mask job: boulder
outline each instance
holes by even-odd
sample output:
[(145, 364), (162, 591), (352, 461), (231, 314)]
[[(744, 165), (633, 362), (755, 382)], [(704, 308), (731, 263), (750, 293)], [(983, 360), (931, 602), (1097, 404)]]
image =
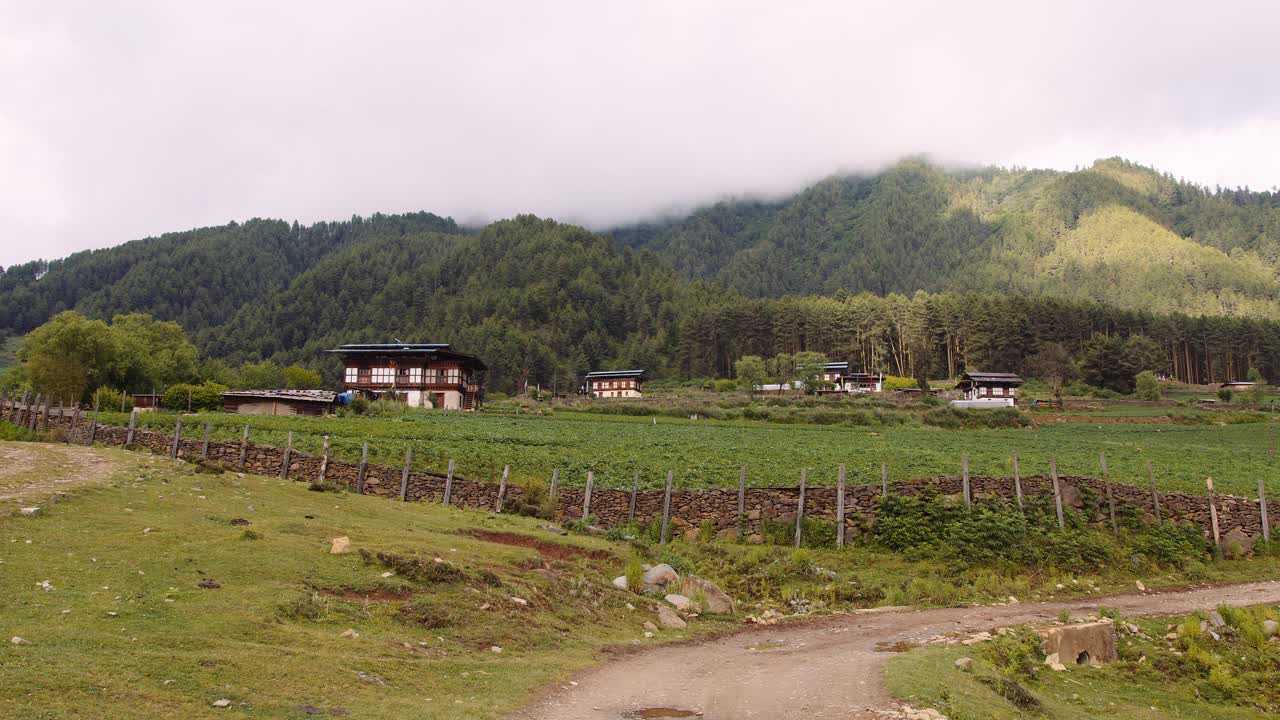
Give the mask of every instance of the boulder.
[(1210, 627), (1216, 629), (1220, 629), (1226, 626), (1226, 622), (1220, 613), (1215, 610), (1209, 613), (1208, 622)]
[(659, 628), (651, 621), (646, 621), (643, 625), (644, 630), (652, 632), (656, 632)]
[(691, 603), (690, 599), (684, 595), (674, 594), (669, 594), (663, 599), (678, 610), (683, 611), (689, 610)]
[(954, 663), (955, 667), (963, 671), (971, 671), (973, 666), (973, 662), (972, 658), (966, 657), (958, 658)]
[(685, 531), (683, 535), (685, 542), (690, 543), (695, 543), (700, 539), (701, 533), (700, 528), (694, 527)]
[(332, 540), (330, 554), (341, 554), (350, 552), (351, 548), (351, 542), (349, 537), (345, 536), (341, 536)]
[(733, 527), (729, 527), (720, 530), (716, 533), (715, 537), (717, 541), (725, 542), (735, 540), (738, 538), (737, 529)]
[(1235, 527), (1223, 536), (1222, 540), (1225, 555), (1231, 559), (1238, 559), (1253, 556), (1254, 540), (1240, 527)]
[(660, 605), (657, 609), (657, 615), (659, 624), (664, 627), (678, 629), (686, 628), (687, 624), (683, 619), (678, 616), (674, 610), (664, 605)]
[(1059, 481), (1064, 507), (1068, 507), (1076, 509), (1083, 509), (1084, 505), (1083, 497), (1081, 492), (1078, 488), (1071, 484)]
[(626, 576), (619, 576), (612, 581), (612, 584), (619, 589), (624, 590), (628, 590), (628, 584)]
[(37, 506), (30, 507), (20, 508), (20, 513), (23, 515), (33, 516), (38, 514), (40, 512), (41, 508)]
[(1277, 621), (1268, 619), (1263, 621), (1262, 625), (1265, 637), (1275, 637), (1280, 631), (1280, 625)]
[(643, 583), (647, 589), (653, 587), (664, 588), (671, 584), (679, 582), (680, 577), (670, 565), (664, 564), (660, 564), (647, 570), (643, 577)]
[(1052, 656), (1056, 655), (1060, 664), (1090, 665), (1114, 662), (1117, 658), (1117, 645), (1115, 627), (1111, 622), (1087, 622), (1041, 629), (1039, 633), (1042, 638), (1042, 647), (1046, 655)]
[(701, 611), (717, 614), (732, 614), (734, 610), (734, 603), (731, 597), (725, 593), (713, 583), (696, 575), (690, 575), (685, 578), (682, 588), (682, 594), (692, 597), (700, 592), (705, 598), (705, 606)]
[(762, 535), (758, 533), (754, 533), (748, 537), (748, 543), (757, 545), (763, 543), (763, 539)]

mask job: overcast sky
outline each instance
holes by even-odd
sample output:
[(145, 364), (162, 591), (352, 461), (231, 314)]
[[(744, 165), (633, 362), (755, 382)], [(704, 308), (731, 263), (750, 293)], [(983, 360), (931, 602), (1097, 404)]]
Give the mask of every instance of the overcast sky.
[(507, 2), (98, 2), (0, 0), (0, 266), (141, 237), (260, 216), (307, 222), (378, 212), (428, 210), (470, 222), (528, 212), (596, 226), (635, 220), (732, 195), (784, 193), (837, 171), (872, 170), (905, 154), (926, 153), (945, 162), (1072, 167), (1117, 154), (1198, 182), (1266, 189), (1280, 184), (1280, 2), (1063, 2), (1057, 11), (1038, 3), (884, 2)]

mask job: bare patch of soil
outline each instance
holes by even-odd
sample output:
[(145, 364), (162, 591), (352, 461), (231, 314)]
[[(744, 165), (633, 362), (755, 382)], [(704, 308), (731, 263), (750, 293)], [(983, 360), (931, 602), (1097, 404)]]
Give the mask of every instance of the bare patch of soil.
[(79, 486), (108, 480), (117, 468), (117, 463), (102, 451), (86, 447), (45, 443), (11, 442), (0, 442), (0, 503), (16, 502), (30, 504), (42, 502), (53, 496)]
[(517, 533), (483, 530), (477, 529), (467, 533), (472, 537), (482, 541), (534, 549), (545, 557), (560, 560), (566, 560), (585, 557), (595, 560), (608, 560), (614, 558), (610, 552), (602, 550), (592, 550), (544, 540), (534, 537)]

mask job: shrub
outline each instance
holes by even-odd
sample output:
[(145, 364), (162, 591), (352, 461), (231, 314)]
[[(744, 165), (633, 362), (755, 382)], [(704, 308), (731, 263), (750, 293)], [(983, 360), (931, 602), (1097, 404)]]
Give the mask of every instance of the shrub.
[(210, 381), (198, 385), (183, 383), (172, 385), (163, 392), (161, 399), (162, 404), (165, 408), (180, 412), (188, 411), (188, 405), (191, 411), (207, 411), (220, 410), (222, 406), (222, 393), (227, 391), (229, 387)]
[(122, 398), (124, 401), (124, 412), (130, 412), (134, 407), (134, 402), (133, 398), (116, 389), (107, 387), (97, 389), (96, 393), (100, 407), (103, 411), (120, 411)]
[(1043, 667), (1045, 656), (1042, 650), (1041, 638), (1036, 632), (1022, 625), (1003, 634), (997, 635), (983, 647), (983, 653), (1003, 675), (1012, 678), (1035, 679)]
[(1135, 394), (1138, 399), (1152, 401), (1160, 400), (1162, 395), (1162, 390), (1159, 381), (1151, 371), (1147, 370), (1138, 373), (1135, 377)]
[(921, 418), (923, 423), (947, 429), (1002, 428), (1018, 428), (1030, 426), (1031, 420), (1026, 414), (1012, 407), (1006, 407), (987, 410), (979, 409), (961, 409), (949, 406), (942, 406), (926, 411)]
[(1217, 392), (1218, 399), (1225, 403), (1230, 403), (1234, 396), (1233, 390), (1228, 387), (1222, 387)]
[(368, 399), (362, 396), (354, 396), (349, 404), (349, 408), (352, 413), (356, 415), (363, 415), (368, 413), (370, 407), (370, 403)]
[(1190, 561), (1203, 557), (1206, 548), (1203, 533), (1196, 525), (1166, 522), (1146, 528), (1132, 536), (1130, 541), (1134, 549), (1148, 559), (1162, 566), (1170, 567), (1185, 568)]

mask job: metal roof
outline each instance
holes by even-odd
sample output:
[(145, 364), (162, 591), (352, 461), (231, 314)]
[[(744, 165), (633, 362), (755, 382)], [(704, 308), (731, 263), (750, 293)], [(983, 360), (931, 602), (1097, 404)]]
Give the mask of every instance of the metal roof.
[(328, 390), (297, 390), (281, 389), (279, 390), (250, 390), (228, 391), (221, 394), (224, 397), (261, 398), (267, 399), (286, 400), (332, 403), (336, 398), (336, 393)]
[(586, 378), (609, 378), (641, 376), (646, 372), (642, 369), (638, 370), (597, 371), (590, 372), (586, 374)]
[(346, 344), (334, 349), (327, 350), (324, 352), (346, 355), (413, 355), (434, 356), (464, 360), (473, 364), (480, 369), (487, 369), (486, 365), (476, 356), (451, 350), (450, 343), (376, 343), (374, 344)]
[(839, 362), (828, 362), (823, 365), (824, 370), (847, 370), (849, 366), (849, 361), (841, 361)]
[(1016, 374), (1012, 373), (984, 372), (967, 372), (962, 374), (961, 382), (966, 380), (974, 382), (981, 382), (1012, 383), (1021, 384), (1024, 382), (1022, 378)]

